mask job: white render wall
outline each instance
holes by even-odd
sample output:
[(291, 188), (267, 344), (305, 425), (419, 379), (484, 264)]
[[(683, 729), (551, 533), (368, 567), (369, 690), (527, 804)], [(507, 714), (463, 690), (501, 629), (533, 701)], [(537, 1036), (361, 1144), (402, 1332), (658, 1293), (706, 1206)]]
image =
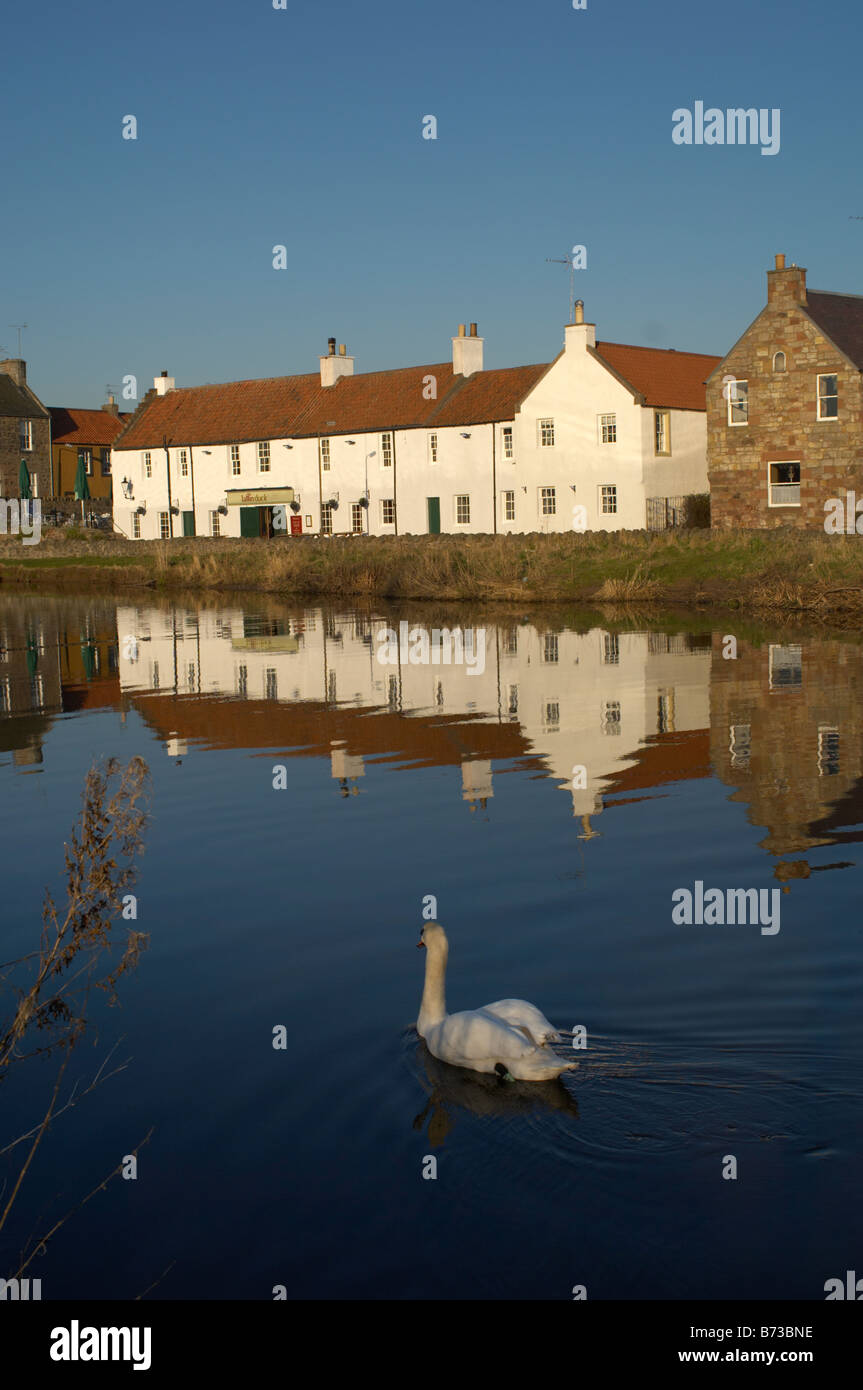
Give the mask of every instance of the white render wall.
[[(320, 532), (322, 502), (338, 498), (332, 517), (334, 535), (352, 532), (352, 506), (369, 490), (369, 507), (363, 514), (363, 529), (374, 535), (428, 533), (428, 498), (439, 498), (441, 531), (448, 534), (566, 532), (584, 521), (587, 530), (644, 529), (647, 499), (707, 492), (706, 414), (699, 411), (670, 410), (671, 456), (657, 457), (654, 452), (654, 408), (637, 404), (631, 391), (588, 350), (596, 344), (593, 324), (570, 324), (565, 328), (565, 347), (526, 398), (513, 421), (393, 431), (394, 464), (384, 468), (381, 432), (330, 436), (330, 469), (321, 468), (319, 439), (270, 439), (270, 471), (259, 471), (257, 442), (240, 443), (241, 474), (231, 472), (230, 444), (202, 445), (188, 441), (194, 466), (196, 535), (211, 535), (211, 514), (225, 503), (227, 490), (292, 487), (298, 500), (303, 534)], [(152, 448), (152, 478), (144, 478), (144, 451), (114, 450), (115, 521), (131, 537), (134, 509), (145, 502), (140, 538), (159, 538), (159, 513), (168, 510), (165, 449)], [(181, 475), (179, 447), (170, 447), (171, 498), (180, 511), (173, 518), (173, 535), (182, 536), (182, 512), (192, 510), (192, 477)], [(240, 508), (232, 505), (220, 520), (221, 535), (240, 536)], [(616, 441), (602, 443), (600, 416), (615, 416)], [(617, 512), (602, 511), (602, 485), (616, 486)], [(461, 494), (470, 498), (470, 520), (458, 522), (455, 499)], [(540, 421), (554, 421), (554, 444), (541, 444)], [(554, 488), (554, 513), (543, 513), (542, 488)], [(504, 427), (513, 429), (513, 459), (504, 458)], [(383, 502), (396, 502), (396, 523), (384, 522)], [(514, 494), (515, 520), (505, 519), (505, 493)], [(124, 476), (133, 482), (134, 498), (127, 500), (119, 483)], [(437, 463), (431, 460), (430, 435), (437, 434)]]

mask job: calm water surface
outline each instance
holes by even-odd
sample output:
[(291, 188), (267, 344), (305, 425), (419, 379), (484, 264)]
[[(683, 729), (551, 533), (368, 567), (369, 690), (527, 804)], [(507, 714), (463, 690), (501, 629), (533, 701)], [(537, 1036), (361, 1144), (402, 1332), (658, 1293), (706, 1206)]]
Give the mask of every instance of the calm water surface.
[[(158, 1280), (150, 1298), (268, 1298), (279, 1284), (294, 1298), (571, 1298), (574, 1284), (594, 1298), (822, 1298), (825, 1280), (860, 1266), (861, 823), (863, 819), (863, 649), (858, 641), (741, 632), (734, 660), (695, 614), (688, 630), (656, 631), (638, 617), (331, 609), (232, 601), (200, 607), (81, 598), (0, 598), (0, 774), (4, 886), (0, 962), (36, 947), (43, 890), (62, 890), (62, 852), (94, 757), (143, 755), (152, 770), (152, 813), (138, 882), (139, 922), (151, 943), (113, 1010), (98, 999), (63, 1095), (93, 1076), (111, 1048), (129, 1066), (59, 1117), (42, 1145), (0, 1244), (0, 1274), (12, 1273), (20, 1248), (78, 1204), (154, 1126), (135, 1181), (116, 1179), (63, 1225), (29, 1273), (43, 1280), (43, 1298), (136, 1296)], [(427, 895), (451, 938), (447, 998), (451, 1011), (514, 995), (532, 1000), (561, 1027), (585, 1026), (589, 1043), (563, 1084), (512, 1084), (448, 1068), (429, 1056), (414, 1030), (425, 957), (415, 950)], [(706, 888), (779, 889), (780, 929), (674, 924), (671, 894), (700, 880)], [(53, 1076), (51, 1060), (16, 1065), (2, 1088), (0, 1148), (39, 1121)], [(478, 666), (413, 664), (400, 621), (430, 629), (450, 621), (486, 632)], [(396, 664), (382, 664), (379, 634), (389, 624), (397, 638)], [(16, 1174), (21, 1146), (0, 1159), (0, 1186)], [(272, 1047), (276, 1026), (288, 1030), (285, 1050)]]

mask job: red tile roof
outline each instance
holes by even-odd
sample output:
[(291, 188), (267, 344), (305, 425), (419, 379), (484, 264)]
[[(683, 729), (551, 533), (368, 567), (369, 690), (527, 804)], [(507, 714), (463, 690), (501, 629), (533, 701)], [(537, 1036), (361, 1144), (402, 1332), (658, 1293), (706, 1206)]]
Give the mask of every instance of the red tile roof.
[(53, 443), (111, 446), (129, 419), (128, 415), (115, 416), (104, 410), (55, 407), (50, 407), (52, 438)]
[(807, 303), (802, 306), (812, 320), (857, 367), (863, 369), (863, 297), (827, 292), (807, 291)]
[(596, 342), (596, 352), (620, 376), (644, 397), (647, 406), (706, 411), (705, 381), (722, 359), (716, 356), (603, 342)]
[[(143, 401), (114, 447), (121, 449), (159, 448), (166, 436), (170, 444), (219, 444), (270, 439), (312, 437), (420, 427), (431, 428), (512, 420), (522, 401), (548, 368), (548, 363), (482, 371), (465, 378), (454, 374), (451, 362), (344, 376), (333, 387), (321, 388), (319, 373), (178, 389)], [(698, 410), (705, 410), (704, 380), (721, 359), (704, 355), (604, 343), (596, 345), (599, 356), (652, 405)], [(435, 379), (436, 398), (427, 399), (429, 376)]]

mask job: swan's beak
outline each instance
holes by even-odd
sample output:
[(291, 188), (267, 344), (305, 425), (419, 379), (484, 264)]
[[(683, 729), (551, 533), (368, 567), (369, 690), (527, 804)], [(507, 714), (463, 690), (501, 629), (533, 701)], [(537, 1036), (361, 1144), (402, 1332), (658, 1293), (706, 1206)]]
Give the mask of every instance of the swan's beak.
[(417, 949), (420, 949), (425, 947), (425, 943), (421, 938), (420, 940), (417, 944)]

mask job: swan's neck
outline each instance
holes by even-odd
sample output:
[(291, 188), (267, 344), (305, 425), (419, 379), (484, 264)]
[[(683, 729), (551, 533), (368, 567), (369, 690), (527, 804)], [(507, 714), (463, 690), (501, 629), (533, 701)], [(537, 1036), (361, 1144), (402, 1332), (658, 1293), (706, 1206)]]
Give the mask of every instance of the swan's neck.
[(427, 950), (424, 987), (420, 1011), (417, 1023), (417, 1030), (421, 1037), (425, 1037), (428, 1029), (441, 1022), (446, 1016), (445, 989), (445, 979), (447, 955), (446, 951)]

